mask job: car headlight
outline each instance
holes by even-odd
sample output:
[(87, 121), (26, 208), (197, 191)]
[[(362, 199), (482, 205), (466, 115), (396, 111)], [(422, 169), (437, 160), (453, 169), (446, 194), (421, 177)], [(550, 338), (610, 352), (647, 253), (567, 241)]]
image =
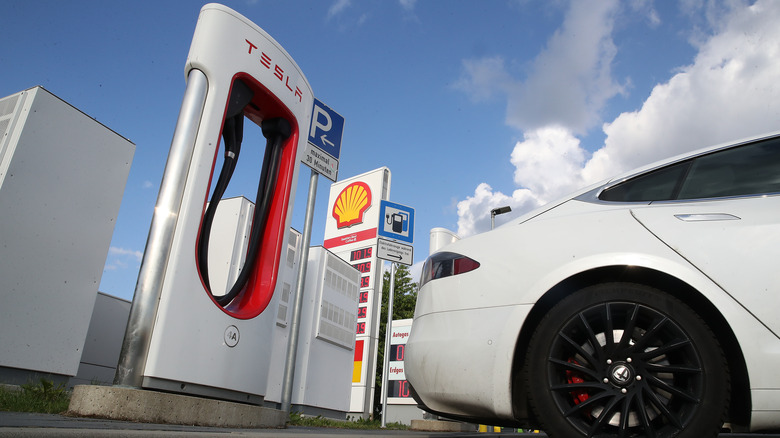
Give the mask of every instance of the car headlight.
[(421, 277), (419, 284), (420, 288), (429, 281), (450, 276), (457, 275), (475, 270), (480, 266), (479, 262), (463, 255), (451, 252), (440, 252), (434, 254), (427, 259), (423, 267)]

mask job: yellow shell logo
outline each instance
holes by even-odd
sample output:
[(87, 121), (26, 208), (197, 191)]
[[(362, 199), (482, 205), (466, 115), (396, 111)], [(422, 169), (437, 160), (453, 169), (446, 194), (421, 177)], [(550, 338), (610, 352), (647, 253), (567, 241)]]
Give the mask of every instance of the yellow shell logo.
[(332, 210), (332, 216), (337, 220), (337, 228), (343, 228), (358, 224), (363, 222), (363, 214), (371, 205), (371, 192), (367, 184), (362, 182), (355, 182), (344, 188), (337, 197)]

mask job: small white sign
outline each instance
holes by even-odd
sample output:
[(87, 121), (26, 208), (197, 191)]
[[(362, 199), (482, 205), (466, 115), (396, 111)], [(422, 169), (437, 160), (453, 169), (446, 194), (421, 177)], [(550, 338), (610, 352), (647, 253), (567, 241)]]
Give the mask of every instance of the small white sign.
[(388, 367), (389, 367), (388, 372), (388, 380), (392, 381), (393, 380), (406, 380), (404, 369), (404, 361), (390, 361)]
[(398, 242), (377, 238), (377, 257), (381, 259), (409, 266), (413, 265), (413, 246)]
[(301, 161), (318, 173), (335, 182), (338, 177), (338, 160), (323, 152), (318, 148), (309, 143), (306, 147)]

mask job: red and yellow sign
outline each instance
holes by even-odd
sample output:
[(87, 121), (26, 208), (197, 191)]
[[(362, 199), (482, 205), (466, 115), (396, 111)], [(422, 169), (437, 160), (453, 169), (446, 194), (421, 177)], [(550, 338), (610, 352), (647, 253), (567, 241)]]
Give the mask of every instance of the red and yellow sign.
[(361, 382), (363, 358), (364, 340), (356, 340), (355, 344), (354, 353), (353, 378), (351, 382), (356, 383)]
[(349, 413), (355, 413), (366, 419), (373, 411), (373, 397), (375, 390), (375, 379), (377, 356), (379, 313), (381, 302), (381, 264), (376, 256), (377, 236), (377, 227), (380, 223), (379, 208), (371, 205), (389, 197), (391, 176), (389, 169), (383, 167), (378, 169), (337, 182), (331, 185), (329, 196), (323, 246), (341, 258), (360, 268), (361, 275), (359, 304), (355, 330), (356, 336), (354, 351), (353, 376)]
[(369, 186), (363, 182), (359, 181), (348, 185), (343, 189), (337, 197), (332, 210), (332, 216), (337, 222), (337, 228), (339, 229), (362, 223), (365, 211), (371, 206), (372, 196)]

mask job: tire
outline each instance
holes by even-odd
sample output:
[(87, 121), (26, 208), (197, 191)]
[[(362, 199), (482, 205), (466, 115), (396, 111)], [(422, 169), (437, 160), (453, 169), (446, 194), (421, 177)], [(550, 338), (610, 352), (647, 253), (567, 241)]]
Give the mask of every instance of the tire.
[(531, 406), (549, 436), (566, 438), (577, 437), (663, 437), (700, 438), (717, 436), (725, 417), (730, 387), (727, 365), (722, 349), (711, 330), (693, 310), (670, 294), (646, 286), (629, 283), (608, 283), (585, 288), (567, 297), (550, 310), (537, 327), (531, 339), (525, 361), (524, 378)]

